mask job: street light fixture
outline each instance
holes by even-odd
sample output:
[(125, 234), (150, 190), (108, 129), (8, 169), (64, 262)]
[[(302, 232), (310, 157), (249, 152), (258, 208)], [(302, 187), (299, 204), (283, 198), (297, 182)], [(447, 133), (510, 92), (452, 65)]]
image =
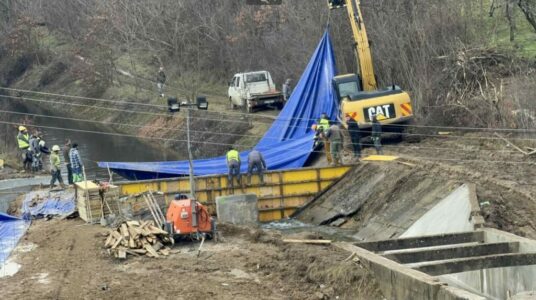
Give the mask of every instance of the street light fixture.
[(191, 149), (190, 128), (190, 111), (195, 108), (202, 110), (208, 110), (208, 102), (205, 96), (198, 96), (196, 99), (196, 103), (192, 103), (188, 101), (178, 102), (177, 98), (173, 97), (168, 98), (168, 110), (172, 113), (179, 112), (181, 107), (186, 107), (187, 114), (187, 121), (186, 125), (187, 129), (187, 145), (189, 165), (189, 177), (191, 197), (195, 200), (195, 184), (193, 168), (193, 158)]

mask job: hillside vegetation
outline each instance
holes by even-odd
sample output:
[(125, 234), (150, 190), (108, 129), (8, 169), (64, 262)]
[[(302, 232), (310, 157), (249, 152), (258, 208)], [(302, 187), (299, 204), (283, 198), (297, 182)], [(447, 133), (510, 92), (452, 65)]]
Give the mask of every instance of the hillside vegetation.
[[(285, 1), (281, 6), (252, 6), (240, 1), (111, 0), (40, 1), (26, 0), (7, 0), (0, 6), (0, 86), (73, 95), (158, 104), (165, 104), (156, 94), (154, 85), (155, 73), (160, 65), (165, 66), (168, 77), (168, 93), (191, 99), (201, 93), (209, 95), (209, 100), (219, 108), (225, 107), (226, 84), (233, 73), (245, 70), (265, 69), (271, 71), (279, 87), (285, 78), (298, 79), (328, 22), (340, 72), (355, 72), (351, 34), (345, 10), (328, 11), (324, 0), (301, 0)], [(529, 97), (536, 86), (533, 74), (536, 46), (536, 37), (533, 20), (534, 10), (530, 1), (451, 0), (439, 1), (362, 0), (362, 7), (366, 24), (372, 43), (376, 72), (381, 86), (397, 83), (411, 93), (418, 122), (422, 124), (526, 128), (534, 125), (535, 111)], [(110, 121), (129, 120), (137, 124), (155, 123), (155, 117), (104, 111), (98, 108), (78, 107), (63, 105), (38, 104), (53, 108), (54, 113)], [(29, 94), (0, 90), (1, 94), (23, 96)], [(184, 133), (168, 131), (167, 136), (182, 138)], [(242, 133), (249, 130), (249, 126), (231, 129)], [(5, 107), (13, 102), (4, 97), (0, 104)], [(118, 126), (120, 132), (133, 132), (132, 128)], [(7, 119), (19, 121), (21, 116), (4, 115)], [(195, 126), (210, 128), (206, 123)], [(181, 124), (180, 120), (165, 126)], [(147, 131), (133, 131), (139, 135)]]

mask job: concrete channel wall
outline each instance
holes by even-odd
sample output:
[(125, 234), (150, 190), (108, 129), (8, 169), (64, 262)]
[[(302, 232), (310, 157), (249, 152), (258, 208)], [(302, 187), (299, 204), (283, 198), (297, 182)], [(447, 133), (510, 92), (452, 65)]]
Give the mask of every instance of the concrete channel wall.
[(37, 185), (44, 184), (49, 184), (50, 178), (48, 177), (36, 177), (32, 178), (9, 179), (0, 181), (0, 212), (6, 213), (9, 207), (10, 203), (16, 199), (18, 195), (27, 192), (31, 191), (32, 187)]
[(429, 275), (412, 269), (399, 264), (391, 260), (364, 249), (348, 243), (337, 243), (336, 246), (340, 248), (356, 254), (362, 264), (374, 273), (381, 290), (386, 299), (397, 300), (404, 300), (408, 299), (417, 300), (482, 300), (486, 298), (459, 288), (446, 285), (435, 277)]
[[(487, 269), (440, 276), (442, 280), (458, 287), (471, 291), (485, 295), (488, 299), (506, 299), (511, 296), (527, 291), (536, 291), (536, 265), (530, 265), (528, 266), (523, 266), (496, 268)], [(536, 252), (536, 241), (528, 239), (494, 229), (488, 228), (483, 229), (485, 236), (485, 242), (491, 243), (504, 242), (519, 242), (519, 253), (532, 253)]]

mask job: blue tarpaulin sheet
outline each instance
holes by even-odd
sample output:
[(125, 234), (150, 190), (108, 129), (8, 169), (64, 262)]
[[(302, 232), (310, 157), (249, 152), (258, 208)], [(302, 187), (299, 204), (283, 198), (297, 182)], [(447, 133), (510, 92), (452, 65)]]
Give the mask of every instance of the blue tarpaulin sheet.
[[(263, 153), (269, 170), (286, 169), (303, 167), (313, 150), (313, 138), (314, 132), (309, 128), (324, 111), (333, 120), (337, 114), (337, 103), (332, 87), (332, 78), (336, 73), (335, 60), (331, 42), (328, 31), (326, 31), (290, 97), (287, 103), (269, 129), (254, 148)], [(168, 161), (166, 162), (99, 162), (99, 167), (107, 168), (129, 179), (149, 179), (181, 176), (189, 173), (189, 161)], [(227, 173), (227, 168), (225, 156), (197, 160), (193, 162), (195, 176)], [(246, 162), (249, 151), (245, 151), (240, 154), (242, 162)], [(248, 164), (242, 163), (240, 172), (246, 172)]]
[(68, 215), (74, 212), (75, 208), (75, 196), (74, 192), (66, 191), (53, 192), (49, 193), (48, 191), (35, 191), (26, 194), (22, 204), (23, 217), (26, 219), (37, 218), (49, 215), (60, 215), (58, 216)]
[(12, 251), (17, 245), (20, 238), (24, 235), (31, 222), (21, 219), (2, 213), (0, 213), (0, 264), (6, 262), (9, 256)]

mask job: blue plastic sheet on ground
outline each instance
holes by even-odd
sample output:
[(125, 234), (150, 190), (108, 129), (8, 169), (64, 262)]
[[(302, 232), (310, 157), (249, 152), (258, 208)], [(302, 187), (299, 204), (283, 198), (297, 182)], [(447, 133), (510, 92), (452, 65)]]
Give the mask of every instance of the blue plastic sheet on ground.
[[(324, 111), (333, 121), (337, 114), (337, 103), (332, 87), (332, 78), (336, 73), (335, 60), (332, 46), (328, 31), (326, 31), (321, 40), (287, 103), (277, 118), (255, 148), (263, 153), (269, 170), (286, 169), (303, 167), (313, 150), (313, 138), (314, 132), (309, 128)], [(149, 179), (173, 177), (189, 174), (189, 166), (188, 161), (169, 161), (167, 162), (99, 162), (99, 167), (108, 168), (124, 177), (131, 179)], [(227, 173), (226, 157), (222, 156), (214, 158), (195, 160), (193, 163), (195, 176)], [(247, 156), (250, 151), (245, 151), (240, 154), (242, 162), (241, 172), (247, 172)]]
[(68, 215), (74, 212), (75, 208), (75, 196), (74, 191), (59, 191), (55, 192), (41, 191), (35, 191), (26, 194), (22, 204), (22, 211), (24, 219), (38, 218), (49, 215), (56, 215), (61, 216)]
[(0, 264), (6, 262), (9, 256), (12, 251), (16, 246), (21, 237), (24, 235), (30, 224), (30, 222), (26, 220), (20, 219), (0, 212)]

